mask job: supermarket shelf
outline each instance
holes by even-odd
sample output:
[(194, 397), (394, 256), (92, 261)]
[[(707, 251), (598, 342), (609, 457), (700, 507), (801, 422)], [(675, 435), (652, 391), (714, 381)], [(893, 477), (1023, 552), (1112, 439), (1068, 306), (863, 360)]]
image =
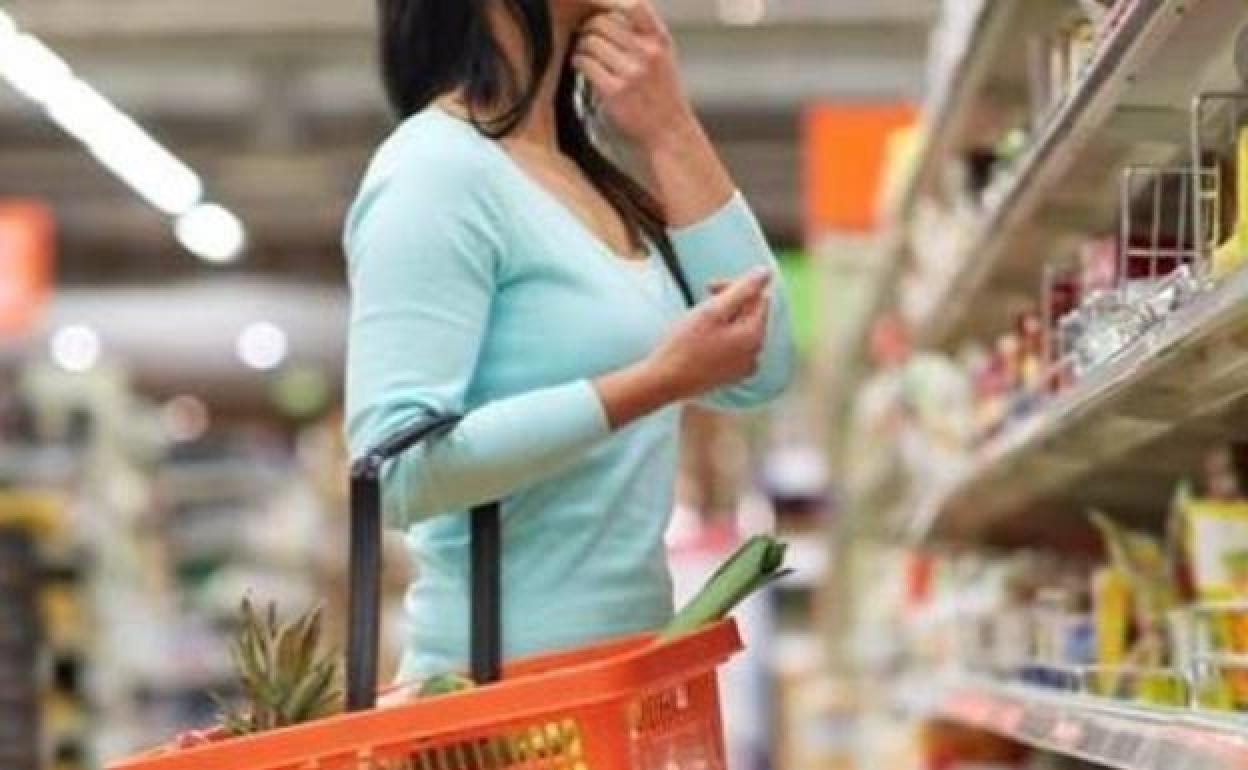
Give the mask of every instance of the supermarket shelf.
[(973, 112), (993, 83), (1008, 74), (1007, 80), (1017, 80), (1021, 75), (1016, 66), (1000, 67), (1001, 52), (1008, 49), (1016, 31), (1037, 13), (1039, 4), (1027, 4), (1026, 0), (985, 0), (978, 8), (965, 44), (934, 83), (918, 117), (925, 143), (913, 167), (887, 201), (880, 232), (864, 261), (867, 272), (862, 289), (865, 299), (855, 317), (846, 322), (855, 328), (846, 329), (840, 349), (834, 355), (834, 364), (840, 378), (837, 388), (846, 393), (853, 393), (866, 372), (862, 365), (872, 320), (887, 308), (895, 305), (897, 289), (906, 264), (907, 230), (917, 201), (935, 179), (938, 168), (965, 138)]
[(1219, 717), (1172, 709), (1138, 707), (1095, 698), (1042, 691), (1031, 688), (986, 683), (957, 686), (943, 696), (933, 713), (940, 717), (999, 734), (1029, 745), (1119, 770), (1248, 770), (1248, 722), (1232, 717)]
[(901, 458), (894, 452), (881, 452), (858, 459), (858, 464), (849, 475), (847, 480), (849, 496), (855, 510), (866, 511), (890, 510), (902, 501), (908, 481)]
[[(1024, 5), (1022, 0), (985, 0), (980, 6), (972, 23), (965, 45), (933, 86), (920, 118), (924, 139), (924, 146), (912, 172), (902, 186), (886, 219), (895, 225), (890, 230), (898, 230), (908, 218), (921, 193), (930, 182), (935, 172), (959, 141), (982, 88), (989, 80), (999, 51), (1012, 40), (1010, 33)], [(885, 238), (883, 249), (900, 251), (903, 238)], [(896, 251), (888, 257), (897, 257)]]
[(181, 502), (211, 501), (256, 495), (275, 489), (283, 477), (284, 466), (267, 461), (257, 461), (242, 459), (212, 459), (206, 460), (180, 461), (168, 464), (158, 472), (155, 482), (164, 495)]
[[(935, 536), (954, 539), (977, 537), (1005, 518), (1021, 513), (1028, 504), (1060, 491), (1063, 486), (1080, 479), (1081, 503), (1097, 504), (1083, 480), (1092, 473), (1130, 472), (1114, 463), (1136, 449), (1150, 450), (1150, 442), (1164, 436), (1172, 451), (1185, 452), (1184, 431), (1193, 431), (1192, 451), (1207, 445), (1207, 422), (1233, 432), (1241, 421), (1232, 418), (1248, 393), (1248, 339), (1243, 326), (1248, 320), (1248, 271), (1241, 271), (1180, 309), (1036, 413), (1013, 426), (987, 444), (949, 483), (928, 493), (908, 508), (906, 525), (913, 539)], [(1121, 495), (1138, 494), (1138, 504), (1152, 506), (1159, 514), (1166, 497), (1125, 474), (1107, 484)], [(1159, 455), (1144, 475), (1156, 475), (1164, 482), (1163, 467), (1172, 475), (1186, 471), (1174, 455)]]
[(58, 486), (82, 468), (85, 453), (81, 449), (57, 445), (39, 446), (6, 444), (0, 447), (0, 480), (13, 482), (25, 486), (41, 485)]
[[(991, 80), (1001, 74), (994, 66), (1002, 50), (1027, 14), (1025, 0), (985, 0), (977, 11), (964, 45), (931, 88), (919, 118), (924, 143), (914, 167), (893, 194), (883, 215), (884, 226), (866, 261), (870, 271), (864, 286), (866, 299), (851, 334), (846, 336), (846, 349), (837, 356), (837, 361), (854, 365), (863, 355), (871, 322), (893, 299), (906, 261), (907, 227), (921, 194), (932, 182), (937, 170), (962, 139), (974, 109)], [(850, 382), (845, 389), (853, 391), (854, 382)]]
[(1107, 36), (1077, 85), (1037, 135), (997, 194), (990, 196), (978, 228), (927, 305), (929, 310), (913, 323), (918, 343), (926, 347), (945, 347), (973, 333), (999, 332), (1007, 328), (1013, 314), (1035, 302), (1044, 260), (1053, 256), (1052, 247), (1064, 235), (1112, 228), (1116, 211), (1118, 172), (1130, 162), (1164, 164), (1178, 158), (1187, 145), (1186, 110), (1195, 91), (1208, 88), (1232, 88), (1238, 84), (1230, 51), (1245, 16), (1243, 4), (1234, 0), (1161, 0), (1135, 3)]
[[(904, 240), (904, 231), (900, 225), (885, 227), (868, 251), (869, 255), (864, 261), (864, 274), (860, 279), (863, 298), (862, 306), (849, 313), (843, 321), (847, 326), (841, 333), (829, 358), (829, 375), (835, 393), (846, 402), (844, 408), (848, 410), (848, 401), (869, 372), (867, 361), (868, 341), (873, 323), (890, 301), (902, 272)], [(825, 263), (830, 260), (816, 248), (816, 255)]]

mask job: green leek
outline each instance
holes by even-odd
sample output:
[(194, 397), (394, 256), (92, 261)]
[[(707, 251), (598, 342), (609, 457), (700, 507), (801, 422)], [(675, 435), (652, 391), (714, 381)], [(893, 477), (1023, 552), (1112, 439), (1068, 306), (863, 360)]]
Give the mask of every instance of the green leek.
[(787, 546), (769, 535), (758, 535), (751, 538), (715, 572), (699, 592), (672, 620), (660, 633), (659, 640), (666, 641), (699, 629), (723, 619), (747, 597), (769, 583), (786, 575), (791, 571), (782, 569)]

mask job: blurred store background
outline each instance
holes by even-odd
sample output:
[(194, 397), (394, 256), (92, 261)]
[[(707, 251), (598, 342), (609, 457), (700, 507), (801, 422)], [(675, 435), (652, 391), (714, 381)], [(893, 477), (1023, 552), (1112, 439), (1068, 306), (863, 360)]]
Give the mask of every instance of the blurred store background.
[[(339, 237), (342, 215), (371, 151), (392, 125), (375, 74), (372, 3), (361, 0), (221, 0), (18, 0), (0, 3), (0, 542), (1, 566), (23, 565), (37, 591), (1, 591), (0, 640), (0, 769), (28, 770), (34, 752), (48, 768), (94, 767), (215, 717), (208, 691), (228, 692), (232, 676), (226, 649), (239, 599), (246, 591), (296, 609), (326, 601), (335, 634), (341, 632), (345, 525), (338, 407), (346, 304)], [(809, 255), (803, 191), (802, 115), (816, 103), (909, 102), (918, 97), (932, 3), (895, 1), (671, 0), (660, 3), (676, 34), (690, 91), (713, 136), (779, 250), (803, 307), (805, 340), (813, 341), (818, 288)], [(778, 526), (793, 531), (799, 574), (746, 613), (757, 653), (736, 668), (730, 693), (734, 768), (762, 768), (772, 762), (773, 700), (818, 661), (812, 597), (826, 565), (825, 521), (836, 509), (803, 395), (797, 392), (773, 417), (740, 424), (707, 414), (691, 415), (673, 550), (682, 586), (695, 587), (744, 532)], [(397, 548), (388, 553), (391, 631), (408, 565)], [(35, 670), (35, 688), (19, 686)]]
[[(1248, 485), (1242, 432), (1248, 247), (1248, 141), (1243, 0), (655, 0), (675, 32), (688, 88), (706, 125), (780, 255), (804, 358), (799, 387), (766, 413), (741, 419), (689, 412), (670, 547), (680, 593), (687, 594), (749, 533), (774, 530), (788, 542), (794, 573), (738, 613), (750, 648), (723, 676), (729, 770), (1151, 770), (1248, 768), (1247, 706)], [(213, 720), (236, 680), (227, 653), (242, 595), (275, 600), (292, 611), (324, 603), (331, 638), (344, 633), (346, 506), (339, 406), (346, 306), (340, 224), (369, 155), (392, 125), (376, 81), (371, 0), (0, 0), (0, 770), (95, 768)], [(387, 544), (385, 674), (393, 670), (400, 595), (411, 569), (398, 542)], [(1096, 526), (1085, 514), (1094, 504), (1109, 514)]]

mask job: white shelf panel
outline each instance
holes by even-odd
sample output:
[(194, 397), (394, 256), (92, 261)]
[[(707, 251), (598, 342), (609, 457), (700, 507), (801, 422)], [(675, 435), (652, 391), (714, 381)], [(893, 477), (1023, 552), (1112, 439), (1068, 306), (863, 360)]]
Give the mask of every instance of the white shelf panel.
[[(894, 228), (903, 225), (910, 215), (921, 193), (937, 169), (957, 142), (975, 104), (981, 88), (991, 73), (992, 63), (1002, 45), (1009, 42), (1011, 23), (1023, 5), (1019, 0), (984, 0), (969, 25), (969, 32), (962, 47), (932, 87), (931, 94), (924, 104), (919, 121), (923, 131), (924, 145), (912, 172), (902, 185), (885, 218)], [(886, 239), (887, 247), (900, 246), (900, 241), (892, 242)]]
[[(924, 280), (933, 288), (912, 325), (918, 346), (931, 348), (951, 345), (971, 331), (1001, 331), (1019, 305), (1038, 297), (1044, 251), (1037, 233), (1049, 240), (1075, 232), (1086, 232), (1090, 222), (1112, 223), (1117, 201), (1114, 192), (1118, 170), (1129, 162), (1167, 163), (1182, 155), (1186, 139), (1186, 110), (1193, 94), (1202, 87), (1227, 88), (1235, 84), (1229, 53), (1234, 34), (1248, 17), (1248, 10), (1236, 0), (1135, 0), (1104, 40), (1076, 86), (1056, 107), (997, 193), (989, 196), (978, 227), (941, 274)], [(1026, 13), (1012, 2), (986, 2), (967, 47), (925, 106), (922, 120), (930, 136), (914, 171), (895, 198), (873, 254), (864, 316), (838, 362), (862, 357), (871, 318), (895, 303), (907, 260), (907, 231), (923, 188), (947, 157), (991, 71), (992, 62)], [(1059, 221), (1036, 227), (1047, 216)], [(1080, 212), (1076, 221), (1066, 221), (1072, 211)]]
[[(1088, 221), (1112, 221), (1117, 202), (1114, 192), (1118, 173), (1138, 149), (1152, 163), (1186, 160), (1186, 111), (1194, 94), (1202, 88), (1231, 88), (1238, 83), (1229, 52), (1235, 34), (1248, 19), (1248, 8), (1234, 0), (1137, 0), (1106, 39), (1077, 84), (1019, 160), (1006, 187), (986, 209), (979, 227), (928, 305), (932, 309), (915, 325), (917, 342), (926, 347), (948, 346), (962, 337), (975, 319), (976, 299), (990, 293), (1019, 293), (1038, 298), (1040, 266), (1024, 241), (1034, 235), (1045, 206), (1077, 185), (1098, 202), (1081, 208), (1077, 221), (1045, 224), (1050, 236), (1085, 230)], [(988, 326), (1001, 332), (1000, 317), (992, 316)]]
[(908, 526), (911, 539), (923, 539), (930, 534), (972, 536), (1009, 514), (1191, 420), (1209, 416), (1248, 393), (1248, 356), (1240, 330), (1248, 318), (1248, 271), (1241, 271), (1174, 313), (1064, 393), (981, 448), (961, 472), (941, 488), (930, 490), (912, 506)]
[(1118, 770), (1248, 770), (1248, 723), (1233, 716), (1220, 717), (1200, 715), (1182, 710), (1138, 707), (1095, 698), (987, 683), (968, 683), (955, 687), (940, 699), (933, 715), (974, 727), (981, 728), (1047, 751), (1072, 756)]
[(1009, 245), (1042, 203), (1063, 183), (1094, 137), (1103, 128), (1119, 104), (1136, 73), (1182, 23), (1189, 3), (1182, 0), (1163, 0), (1159, 2), (1136, 2), (1105, 38), (1078, 83), (1065, 98), (1016, 164), (1008, 186), (985, 211), (975, 236), (969, 239), (967, 247), (955, 258), (956, 265), (930, 305), (933, 310), (915, 327), (917, 342), (926, 347), (937, 346), (949, 340), (958, 325), (975, 306), (965, 300), (978, 294), (993, 273), (1010, 256)]
[(932, 87), (918, 118), (925, 140), (914, 167), (895, 192), (885, 211), (880, 236), (866, 259), (871, 271), (865, 291), (867, 296), (858, 330), (848, 340), (848, 349), (836, 357), (838, 361), (854, 361), (862, 355), (872, 319), (892, 300), (905, 262), (906, 229), (920, 195), (959, 139), (992, 69), (992, 65), (1020, 15), (1024, 0), (984, 0), (971, 23), (964, 44)]

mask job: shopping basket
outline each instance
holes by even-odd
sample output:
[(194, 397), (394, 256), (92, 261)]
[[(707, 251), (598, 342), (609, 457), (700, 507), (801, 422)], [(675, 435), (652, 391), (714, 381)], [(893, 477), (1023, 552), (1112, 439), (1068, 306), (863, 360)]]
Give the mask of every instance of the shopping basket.
[(379, 608), (380, 535), (380, 469), (385, 460), (454, 426), (454, 419), (428, 421), (394, 438), (355, 464), (352, 469), (351, 552), (347, 692), (348, 713), (289, 728), (184, 749), (150, 752), (111, 765), (111, 770), (719, 770), (725, 769), (716, 669), (742, 647), (735, 623), (730, 619), (662, 644), (651, 635), (639, 635), (498, 666), (501, 649), (498, 616), (498, 505), (486, 505), (473, 511), (472, 666), (477, 681), (501, 680), (487, 686), (381, 709), (374, 709)]

